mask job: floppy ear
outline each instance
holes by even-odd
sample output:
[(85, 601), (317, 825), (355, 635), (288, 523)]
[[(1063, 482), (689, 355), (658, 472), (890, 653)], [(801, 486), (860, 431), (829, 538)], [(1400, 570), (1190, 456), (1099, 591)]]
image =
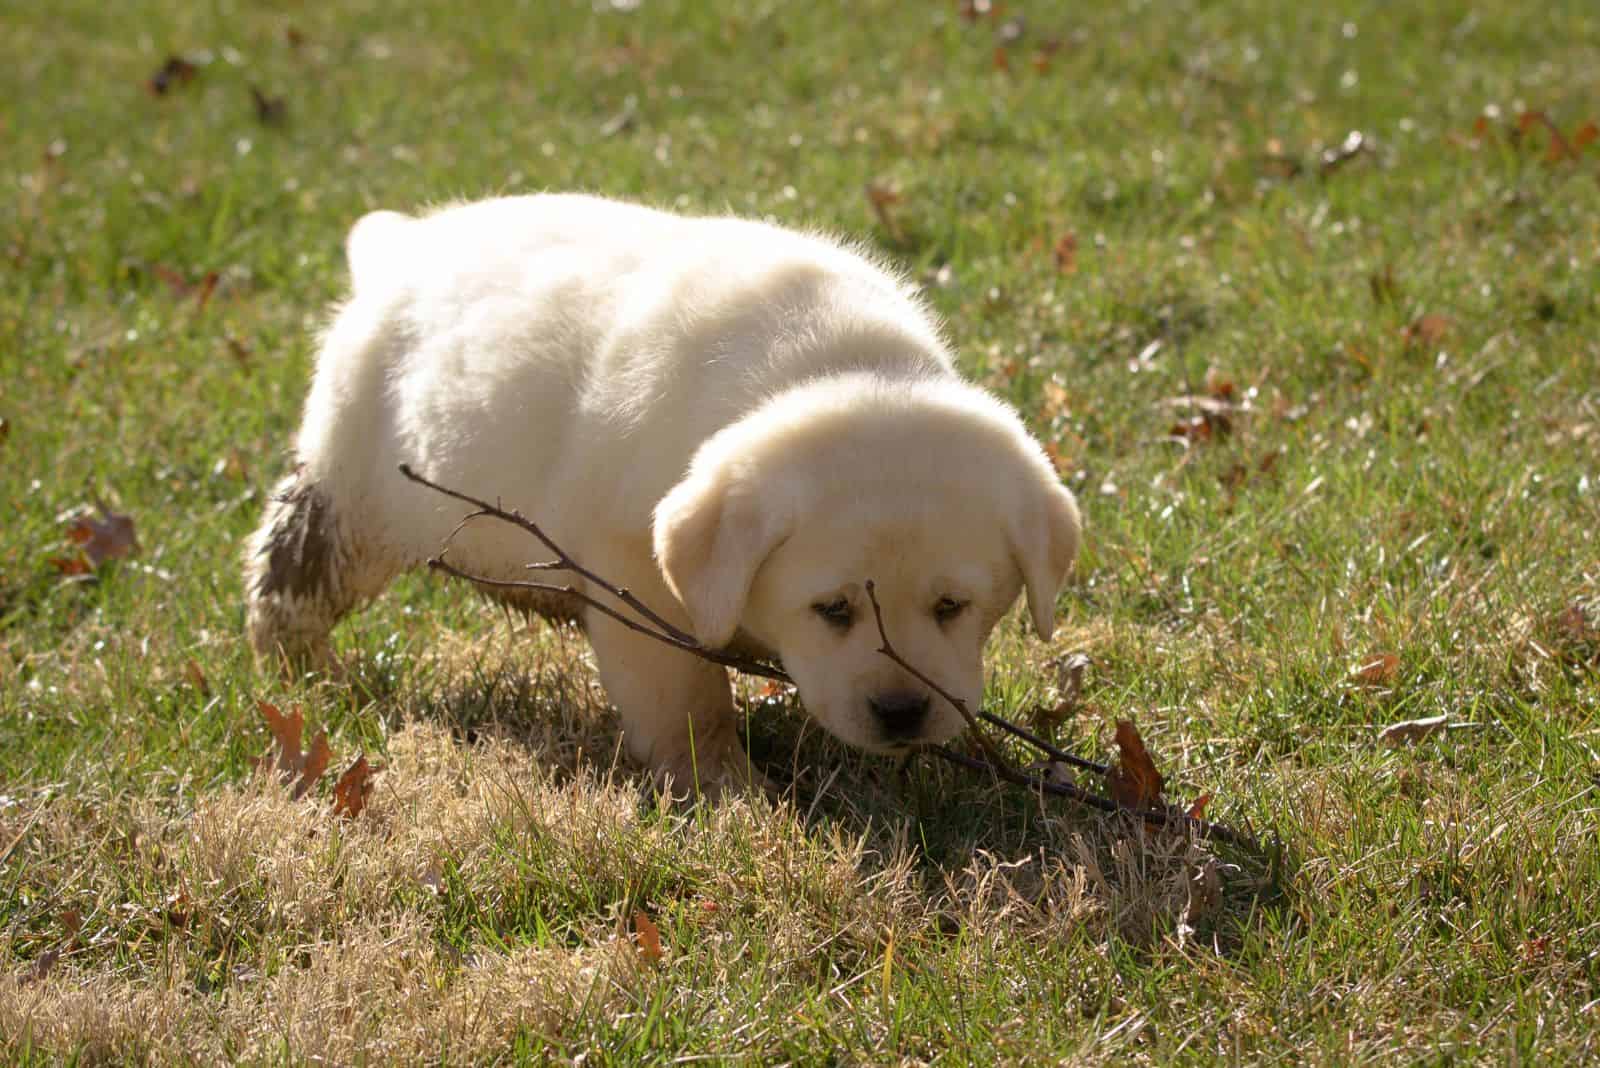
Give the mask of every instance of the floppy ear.
[(789, 522), (762, 504), (750, 487), (742, 485), (720, 466), (709, 471), (693, 471), (661, 500), (655, 511), (653, 533), (655, 556), (667, 582), (687, 611), (696, 639), (714, 649), (726, 645), (736, 632), (757, 568), (788, 535)]
[(1031, 473), (1037, 485), (1030, 497), (1012, 517), (1010, 536), (1013, 554), (1024, 579), (1029, 607), (1035, 631), (1041, 639), (1049, 639), (1053, 631), (1056, 598), (1077, 555), (1081, 531), (1081, 520), (1074, 497), (1049, 470)]

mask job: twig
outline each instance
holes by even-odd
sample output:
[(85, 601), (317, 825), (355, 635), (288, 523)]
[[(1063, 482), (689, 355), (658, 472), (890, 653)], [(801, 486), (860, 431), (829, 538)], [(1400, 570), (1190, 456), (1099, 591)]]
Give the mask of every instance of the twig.
[(475, 515), (470, 515), (462, 521), (462, 525), (479, 515), (490, 516), (510, 523), (530, 533), (557, 557), (555, 562), (532, 565), (536, 570), (569, 570), (612, 595), (666, 633), (683, 643), (698, 645), (693, 636), (677, 627), (642, 603), (625, 588), (615, 586), (583, 566), (571, 557), (536, 524), (514, 509), (507, 511), (497, 505), (445, 487), (418, 474), (407, 464), (400, 464), (399, 469), (402, 476), (445, 495), (472, 505), (479, 510)]
[[(410, 480), (475, 507), (449, 534), (439, 556), (428, 559), (428, 567), (480, 586), (558, 594), (573, 597), (632, 630), (700, 658), (740, 672), (792, 684), (793, 680), (782, 668), (755, 659), (708, 648), (646, 606), (624, 588), (613, 585), (577, 562), (537, 525), (522, 514), (445, 487), (415, 473), (408, 464), (400, 464), (399, 471)], [(1055, 760), (1105, 775), (1108, 767), (1069, 753), (1021, 727), (982, 709), (975, 716), (962, 699), (956, 697), (899, 655), (888, 638), (872, 580), (865, 583), (881, 642), (879, 651), (958, 709), (989, 759), (980, 760), (939, 745), (922, 750), (957, 766), (990, 773), (1003, 781), (1062, 797), (1108, 813), (1118, 813), (1251, 848), (1260, 848), (1252, 838), (1228, 827), (1191, 816), (1176, 808), (1137, 809), (1075, 785), (1054, 782), (1016, 770), (1000, 753), (978, 723), (979, 718), (1027, 742)], [(575, 586), (528, 581), (495, 579), (471, 574), (445, 561), (450, 542), (471, 520), (486, 516), (508, 522), (534, 535), (557, 559), (525, 565), (530, 570), (565, 570), (577, 574), (642, 616), (650, 625), (634, 620)]]
[(1109, 770), (1109, 766), (1073, 754), (1059, 748), (1043, 738), (1022, 727), (985, 710), (980, 709), (977, 714), (979, 718), (1029, 743), (1054, 760), (1072, 765), (1104, 776)]
[(442, 555), (425, 561), (429, 568), (481, 586), (543, 592), (569, 596), (591, 607), (632, 630), (704, 659), (741, 672), (792, 684), (790, 676), (780, 668), (760, 661), (725, 653), (705, 647), (692, 639), (681, 639), (670, 633), (656, 630), (626, 616), (617, 610), (573, 586), (529, 581), (495, 579), (466, 572), (449, 563)]
[(955, 696), (908, 662), (895, 651), (886, 633), (880, 605), (875, 595), (875, 583), (869, 578), (864, 585), (873, 610), (881, 645), (878, 651), (942, 697), (959, 712), (997, 771), (1014, 775), (1019, 774), (1012, 769), (987, 736), (963, 700)]
[(1058, 783), (1005, 768), (996, 767), (943, 746), (937, 746), (926, 750), (953, 764), (974, 770), (991, 772), (1006, 781), (1054, 795), (1065, 797), (1107, 813), (1120, 813), (1177, 829), (1190, 830), (1201, 836), (1255, 849), (1261, 848), (1254, 839), (1229, 827), (1192, 816), (1175, 808), (1157, 809), (1141, 809), (1130, 807), (1072, 784)]

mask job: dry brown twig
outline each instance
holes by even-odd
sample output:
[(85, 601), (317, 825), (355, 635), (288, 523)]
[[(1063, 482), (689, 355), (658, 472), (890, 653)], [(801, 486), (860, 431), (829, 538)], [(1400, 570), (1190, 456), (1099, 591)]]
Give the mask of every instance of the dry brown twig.
[[(401, 464), (398, 471), (409, 480), (474, 507), (447, 537), (439, 555), (426, 561), (428, 567), (482, 587), (536, 591), (570, 596), (635, 631), (713, 663), (744, 673), (791, 684), (793, 680), (780, 666), (707, 648), (645, 605), (625, 588), (616, 586), (580, 564), (519, 510), (505, 508), (439, 484), (416, 473), (408, 464)], [(959, 711), (988, 759), (980, 760), (941, 745), (921, 749), (959, 767), (989, 773), (1002, 780), (1040, 792), (1066, 798), (1107, 813), (1120, 813), (1154, 824), (1252, 848), (1261, 848), (1253, 838), (1229, 827), (1192, 816), (1177, 808), (1136, 809), (1072, 784), (1057, 782), (1014, 769), (982, 729), (979, 720), (992, 724), (1035, 747), (1052, 759), (1106, 775), (1107, 766), (1070, 754), (1025, 729), (985, 710), (974, 714), (965, 703), (897, 654), (888, 638), (872, 580), (865, 583), (881, 643), (878, 651), (930, 688)], [(512, 524), (533, 535), (556, 559), (525, 565), (531, 571), (571, 571), (644, 618), (644, 624), (570, 584), (493, 579), (474, 575), (444, 561), (452, 540), (471, 520), (488, 517)]]

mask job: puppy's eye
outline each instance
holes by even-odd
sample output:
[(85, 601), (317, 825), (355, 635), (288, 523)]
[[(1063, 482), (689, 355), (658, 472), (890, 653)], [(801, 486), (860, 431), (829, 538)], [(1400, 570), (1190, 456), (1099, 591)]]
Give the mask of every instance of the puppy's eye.
[(848, 628), (853, 623), (853, 612), (847, 599), (841, 596), (829, 600), (817, 602), (812, 605), (812, 609), (815, 613), (832, 626), (842, 629)]
[(957, 600), (951, 597), (941, 597), (935, 604), (933, 611), (937, 621), (941, 623), (947, 622), (957, 617), (967, 606), (969, 602)]

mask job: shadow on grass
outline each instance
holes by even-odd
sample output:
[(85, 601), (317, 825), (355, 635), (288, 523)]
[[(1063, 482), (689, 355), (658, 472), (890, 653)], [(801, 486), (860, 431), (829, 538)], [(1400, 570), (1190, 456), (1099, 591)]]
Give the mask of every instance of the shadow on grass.
[[(1036, 919), (1062, 907), (1065, 886), (1074, 908), (1103, 918), (1106, 937), (1139, 955), (1159, 953), (1174, 941), (1226, 956), (1241, 951), (1254, 930), (1283, 928), (1293, 905), (1293, 874), (1298, 864), (1276, 841), (1260, 852), (1190, 839), (1091, 811), (927, 760), (899, 762), (853, 751), (810, 722), (792, 695), (752, 696), (741, 701), (741, 732), (753, 764), (780, 789), (780, 816), (815, 843), (842, 839), (866, 842), (857, 867), (869, 878), (908, 863), (919, 893), (940, 911), (939, 932), (954, 937), (974, 921), (975, 884), (1000, 872), (1006, 889), (983, 914), (998, 922), (1018, 910)], [(647, 777), (623, 757), (617, 722), (584, 661), (583, 643), (563, 638), (523, 664), (470, 661), (457, 671), (415, 671), (409, 680), (358, 666), (356, 678), (380, 683), (370, 695), (393, 726), (409, 714), (445, 726), (462, 747), (493, 739), (525, 751), (555, 785), (598, 781), (637, 785), (640, 821), (668, 818)], [(654, 877), (638, 884), (588, 887), (573, 916), (530, 907), (510, 910), (519, 920), (499, 933), (512, 940), (562, 940), (561, 924), (618, 910), (626, 916), (636, 901), (674, 899), (679, 889)], [(479, 905), (457, 896), (463, 929), (500, 929)], [(533, 864), (527, 885), (541, 883)]]

